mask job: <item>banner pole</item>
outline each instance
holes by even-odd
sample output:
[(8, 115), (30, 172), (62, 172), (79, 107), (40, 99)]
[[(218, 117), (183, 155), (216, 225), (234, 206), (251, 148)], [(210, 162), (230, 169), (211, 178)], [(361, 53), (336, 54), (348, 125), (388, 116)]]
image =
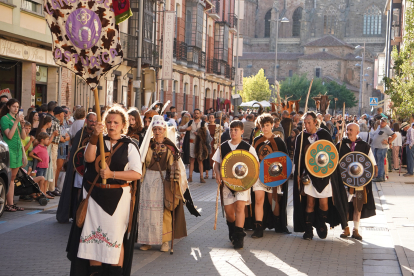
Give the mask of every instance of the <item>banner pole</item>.
[[(103, 136), (102, 132), (99, 136), (99, 147), (101, 155), (101, 161), (100, 159), (101, 165), (101, 169), (105, 169), (106, 165), (105, 160), (105, 152), (104, 145)], [(95, 103), (95, 109), (97, 117), (97, 121), (102, 123), (100, 104), (99, 100), (98, 89), (96, 88), (94, 89)], [(106, 184), (106, 179), (102, 179), (102, 184)]]

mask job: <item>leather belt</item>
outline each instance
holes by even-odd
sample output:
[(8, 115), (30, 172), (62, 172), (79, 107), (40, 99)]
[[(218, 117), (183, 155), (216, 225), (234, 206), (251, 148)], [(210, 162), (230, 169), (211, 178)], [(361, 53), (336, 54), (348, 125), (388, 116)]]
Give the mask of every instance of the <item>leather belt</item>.
[(194, 139), (190, 139), (190, 143), (195, 143)]
[(54, 144), (58, 145), (60, 143), (54, 142), (51, 143)]
[(132, 183), (118, 184), (105, 184), (97, 183), (94, 185), (100, 188), (107, 189), (112, 189), (125, 187), (130, 185)]

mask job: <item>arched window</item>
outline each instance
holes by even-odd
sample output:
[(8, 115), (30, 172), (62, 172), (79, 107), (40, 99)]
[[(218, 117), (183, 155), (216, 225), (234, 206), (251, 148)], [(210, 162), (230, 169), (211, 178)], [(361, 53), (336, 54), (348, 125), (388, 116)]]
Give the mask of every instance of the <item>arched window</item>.
[(364, 19), (363, 34), (368, 36), (375, 35), (381, 35), (381, 19), (382, 21), (381, 11), (377, 6), (373, 5), (366, 10), (364, 14)]
[(332, 6), (330, 6), (326, 11), (324, 17), (324, 34), (330, 34), (334, 35), (335, 33), (337, 21), (338, 13), (336, 9)]
[(302, 18), (302, 7), (299, 7), (294, 11), (293, 15), (292, 20), (293, 18), (292, 35), (294, 37), (299, 37), (300, 35), (301, 22), (300, 21)]
[(270, 27), (271, 13), (271, 9), (266, 13), (265, 18), (265, 32), (264, 37), (270, 37)]

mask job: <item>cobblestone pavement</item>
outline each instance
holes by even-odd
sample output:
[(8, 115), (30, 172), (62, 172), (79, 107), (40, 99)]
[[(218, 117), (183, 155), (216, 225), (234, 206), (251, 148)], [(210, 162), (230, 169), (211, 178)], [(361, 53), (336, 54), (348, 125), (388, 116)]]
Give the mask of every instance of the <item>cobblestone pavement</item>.
[[(228, 240), (227, 225), (219, 209), (217, 230), (213, 230), (216, 192), (216, 184), (212, 179), (208, 179), (206, 184), (191, 183), (190, 188), (195, 203), (202, 216), (197, 218), (186, 212), (188, 237), (175, 241), (174, 254), (162, 253), (157, 246), (148, 251), (140, 251), (137, 243), (134, 254), (133, 275), (301, 275), (401, 275), (398, 248), (396, 253), (392, 231), (387, 231), (394, 227), (386, 212), (394, 198), (387, 196), (387, 202), (383, 202), (386, 189), (394, 188), (394, 193), (407, 192), (390, 182), (378, 184), (378, 190), (374, 189), (377, 206), (377, 216), (361, 221), (363, 241), (338, 238), (342, 230), (338, 227), (329, 231), (327, 239), (321, 241), (316, 234), (313, 241), (302, 240), (302, 233), (278, 234), (273, 231), (266, 231), (264, 238), (255, 240), (250, 237), (251, 230), (245, 239), (244, 249), (235, 251)], [(65, 248), (71, 224), (60, 224), (56, 222), (54, 210), (28, 210), (23, 212), (5, 213), (0, 219), (0, 241), (3, 250), (0, 250), (0, 275), (68, 275), (70, 265), (66, 257)], [(410, 227), (405, 227), (408, 236), (401, 236), (401, 244), (410, 244), (405, 249), (405, 264), (409, 270), (414, 262), (414, 255), (410, 255), (414, 242), (412, 237), (408, 242)], [(292, 199), (290, 196), (288, 210), (289, 228), (292, 232)], [(413, 184), (409, 191), (414, 195)], [(409, 219), (414, 219), (412, 209)], [(199, 179), (196, 174), (195, 179)]]

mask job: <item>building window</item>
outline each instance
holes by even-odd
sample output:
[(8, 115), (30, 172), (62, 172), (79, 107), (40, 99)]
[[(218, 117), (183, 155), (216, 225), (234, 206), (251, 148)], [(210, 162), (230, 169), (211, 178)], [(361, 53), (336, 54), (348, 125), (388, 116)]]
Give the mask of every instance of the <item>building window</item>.
[(160, 87), (160, 101), (163, 102), (164, 102), (164, 80), (161, 80)]
[(288, 75), (289, 73), (289, 77), (292, 77), (293, 75), (293, 70), (289, 70), (289, 71)]
[(400, 15), (401, 9), (399, 8), (395, 8), (393, 9), (392, 18), (392, 24), (391, 35), (391, 39), (394, 39), (395, 37), (399, 37), (401, 36), (400, 27)]
[(337, 23), (338, 13), (336, 9), (332, 6), (330, 6), (325, 13), (324, 18), (324, 34), (330, 34), (334, 35), (335, 33)]
[(183, 106), (184, 110), (187, 110), (187, 100), (186, 102), (187, 94), (187, 88), (188, 84), (186, 82), (184, 85), (183, 100)]
[(266, 13), (265, 18), (265, 30), (264, 37), (270, 37), (270, 27), (271, 13), (271, 9)]
[(299, 37), (300, 35), (301, 22), (300, 21), (302, 18), (302, 7), (299, 7), (294, 11), (293, 15), (292, 20), (293, 18), (292, 35), (294, 37)]
[(43, 13), (43, 2), (38, 0), (28, 1), (30, 0), (22, 0), (22, 4), (21, 8), (28, 11), (36, 13), (40, 15), (44, 14)]
[(113, 82), (113, 103), (117, 103), (118, 101), (118, 78), (116, 75)]
[(193, 2), (187, 1), (186, 8), (186, 20), (185, 27), (186, 25), (185, 36), (185, 42), (190, 46), (195, 46), (201, 49), (202, 47), (203, 21), (204, 13), (204, 9), (202, 5), (196, 3), (198, 2)]
[(196, 107), (196, 101), (197, 87), (198, 86), (194, 85), (193, 94), (193, 100), (192, 98), (193, 102), (192, 104), (193, 106), (193, 111)]
[(179, 82), (175, 81), (173, 83), (172, 99), (172, 106), (176, 106), (176, 88), (178, 83)]
[(381, 22), (382, 18), (381, 11), (379, 8), (374, 5), (373, 5), (366, 10), (364, 14), (363, 30), (363, 34), (368, 36), (377, 35), (381, 35)]
[(226, 62), (228, 61), (229, 35), (229, 26), (224, 22), (216, 22), (215, 27), (215, 33), (214, 56), (215, 58)]
[(315, 76), (316, 78), (320, 78), (321, 76), (321, 68), (315, 68)]

